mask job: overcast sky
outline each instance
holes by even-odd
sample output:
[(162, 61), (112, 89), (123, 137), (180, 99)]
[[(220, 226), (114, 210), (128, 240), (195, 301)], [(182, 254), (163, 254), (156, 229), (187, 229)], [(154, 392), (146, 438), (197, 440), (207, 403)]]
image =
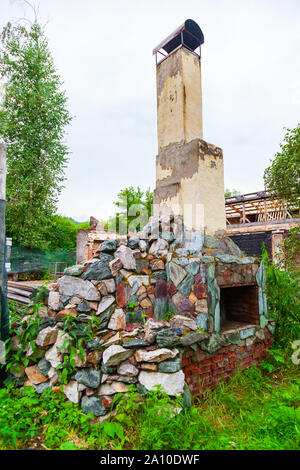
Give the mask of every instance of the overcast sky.
[[(68, 129), (68, 144), (71, 152), (66, 181), (59, 203), (59, 213), (83, 221), (92, 215), (102, 220), (113, 212), (113, 203), (119, 190), (130, 185), (153, 189), (155, 185), (155, 156), (157, 152), (155, 64), (152, 49), (187, 18), (194, 19), (204, 31), (205, 43), (202, 47), (203, 111), (204, 139), (224, 149), (225, 186), (245, 193), (263, 189), (263, 171), (278, 149), (284, 135), (284, 127), (295, 127), (300, 121), (300, 63), (299, 59), (300, 39), (300, 0), (47, 0), (31, 1), (39, 5), (41, 22), (47, 23), (46, 32), (53, 58), (69, 98), (69, 109), (74, 118)], [(0, 0), (0, 26), (13, 19), (31, 14), (21, 0)]]

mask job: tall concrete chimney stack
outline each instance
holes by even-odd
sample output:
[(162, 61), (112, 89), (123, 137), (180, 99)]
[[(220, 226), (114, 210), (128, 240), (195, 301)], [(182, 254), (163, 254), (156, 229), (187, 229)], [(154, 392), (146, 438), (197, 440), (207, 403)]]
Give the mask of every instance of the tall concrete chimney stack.
[[(221, 149), (203, 141), (202, 106), (201, 64), (200, 54), (194, 51), (204, 43), (204, 36), (199, 26), (192, 19), (187, 21), (155, 48), (153, 52), (156, 56), (158, 152), (156, 163), (156, 188), (154, 192), (154, 216), (159, 216), (171, 214), (183, 216), (186, 228), (190, 230), (204, 230), (208, 234), (214, 234), (217, 230), (226, 230), (224, 187), (223, 154)], [(162, 60), (158, 61), (158, 54), (162, 56)]]

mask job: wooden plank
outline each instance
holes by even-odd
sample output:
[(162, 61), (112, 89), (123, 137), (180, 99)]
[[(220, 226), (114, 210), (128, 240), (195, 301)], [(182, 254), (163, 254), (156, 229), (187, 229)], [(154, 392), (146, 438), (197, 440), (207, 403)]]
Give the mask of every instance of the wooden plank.
[(32, 292), (34, 287), (34, 286), (26, 284), (23, 284), (19, 282), (10, 281), (7, 282), (8, 287), (13, 287), (28, 291)]
[(20, 295), (29, 298), (31, 294), (31, 292), (16, 288), (8, 286), (8, 290), (7, 288), (8, 293), (9, 293)]
[(17, 295), (9, 293), (8, 294), (7, 296), (8, 300), (13, 300), (23, 304), (26, 305), (30, 304), (30, 300), (22, 296)]

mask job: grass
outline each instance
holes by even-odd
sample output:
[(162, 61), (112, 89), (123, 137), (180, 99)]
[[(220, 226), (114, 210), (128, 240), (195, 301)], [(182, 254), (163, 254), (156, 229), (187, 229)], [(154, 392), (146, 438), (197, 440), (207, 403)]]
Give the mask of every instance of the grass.
[(295, 366), (285, 367), (267, 374), (262, 368), (255, 367), (237, 374), (228, 384), (221, 384), (215, 391), (210, 391), (190, 409), (178, 414), (174, 413), (174, 406), (180, 405), (180, 401), (174, 403), (169, 397), (158, 392), (150, 393), (143, 399), (133, 392), (125, 399), (120, 398), (116, 408), (116, 414), (111, 422), (97, 422), (92, 415), (84, 415), (79, 408), (66, 400), (63, 394), (46, 389), (40, 396), (30, 387), (19, 389), (11, 387), (0, 389), (0, 449), (21, 449), (28, 448), (51, 449), (139, 449), (146, 450), (171, 449), (190, 450), (212, 449), (249, 450), (254, 449), (283, 450), (294, 450), (299, 448), (300, 434), (299, 383), (299, 369)]

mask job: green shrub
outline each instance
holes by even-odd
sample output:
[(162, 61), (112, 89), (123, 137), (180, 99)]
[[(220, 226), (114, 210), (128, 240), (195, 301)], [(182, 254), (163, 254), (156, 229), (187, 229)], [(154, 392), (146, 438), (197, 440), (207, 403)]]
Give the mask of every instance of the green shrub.
[(299, 339), (300, 331), (300, 313), (299, 290), (299, 283), (293, 271), (281, 269), (277, 264), (271, 262), (266, 251), (263, 252), (263, 260), (266, 270), (266, 290), (268, 306), (269, 316), (275, 319), (276, 325), (274, 340), (275, 346), (285, 349), (290, 349), (291, 344), (294, 340)]

